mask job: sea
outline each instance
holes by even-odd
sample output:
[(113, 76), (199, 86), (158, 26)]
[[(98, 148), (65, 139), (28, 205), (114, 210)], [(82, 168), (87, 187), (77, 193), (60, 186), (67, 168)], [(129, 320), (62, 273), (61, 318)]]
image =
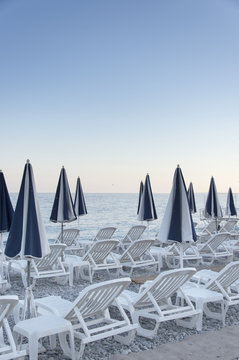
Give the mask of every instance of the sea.
[[(137, 220), (138, 194), (132, 193), (84, 193), (88, 214), (80, 217), (75, 221), (64, 224), (64, 228), (80, 228), (80, 239), (89, 240), (93, 239), (100, 228), (111, 226), (118, 228), (112, 238), (121, 239), (133, 225), (138, 225), (143, 223)], [(51, 222), (50, 217), (55, 195), (54, 193), (38, 193), (38, 197), (41, 213), (47, 236), (50, 242), (57, 238), (61, 230), (61, 224)], [(159, 230), (164, 214), (168, 200), (170, 194), (160, 194), (154, 194), (154, 200), (157, 213), (158, 219), (148, 223), (149, 227), (148, 233), (153, 239)], [(202, 222), (201, 217), (201, 211), (205, 206), (207, 194), (201, 193), (195, 193), (195, 197), (197, 209), (197, 213), (193, 214), (193, 220), (198, 223)], [(226, 193), (218, 193), (218, 197), (223, 211), (225, 211), (227, 195)], [(17, 193), (9, 193), (14, 209), (16, 204), (18, 195)], [(237, 208), (237, 202), (238, 194), (233, 193), (234, 199)], [(8, 233), (3, 233), (3, 241), (7, 241)], [(147, 225), (146, 221), (144, 224)]]

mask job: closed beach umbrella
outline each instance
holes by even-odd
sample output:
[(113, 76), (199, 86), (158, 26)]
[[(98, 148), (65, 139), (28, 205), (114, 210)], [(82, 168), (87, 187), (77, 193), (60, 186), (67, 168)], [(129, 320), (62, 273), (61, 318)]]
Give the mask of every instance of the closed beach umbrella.
[(50, 218), (50, 221), (54, 222), (58, 222), (61, 223), (61, 229), (63, 235), (63, 224), (66, 222), (71, 222), (77, 219), (76, 214), (74, 208), (70, 190), (69, 186), (65, 169), (62, 167), (58, 183), (54, 201), (52, 210)]
[(43, 223), (38, 202), (33, 171), (32, 167), (28, 159), (24, 169), (22, 181), (18, 197), (15, 211), (5, 249), (5, 255), (10, 258), (15, 258), (26, 259), (28, 262), (28, 287), (26, 293), (26, 299), (28, 303), (28, 310), (30, 306), (30, 299), (33, 299), (30, 284), (30, 262), (32, 258), (41, 258), (47, 255), (50, 251), (50, 250)]
[(149, 231), (149, 221), (152, 221), (157, 219), (157, 215), (153, 197), (153, 195), (151, 187), (149, 175), (147, 173), (146, 177), (140, 202), (140, 205), (138, 215), (138, 220), (141, 221), (147, 221), (148, 229)]
[(76, 215), (78, 218), (79, 220), (79, 216), (85, 215), (87, 214), (87, 210), (85, 202), (83, 190), (81, 184), (80, 177), (78, 177), (77, 182), (75, 196), (74, 204), (74, 208)]
[(197, 240), (196, 234), (194, 226), (192, 219), (191, 213), (187, 196), (187, 192), (182, 172), (179, 166), (175, 169), (172, 188), (166, 208), (165, 213), (157, 237), (161, 242), (166, 243), (169, 241), (178, 242), (180, 245), (181, 254), (180, 261), (180, 266), (183, 267), (183, 261), (182, 257), (183, 251), (183, 243), (193, 242)]
[[(9, 195), (4, 176), (4, 175), (1, 169), (0, 172), (0, 231), (1, 235), (0, 239), (1, 243), (0, 245), (1, 249), (1, 260), (3, 261), (4, 256), (3, 253), (3, 241), (2, 236), (3, 232), (8, 232), (10, 229), (14, 212), (13, 209)], [(1, 274), (3, 278), (3, 263), (2, 261), (1, 263)]]
[(1, 169), (0, 172), (0, 232), (8, 232), (10, 229), (14, 212), (13, 209), (9, 195), (4, 176), (4, 175)]
[(232, 192), (231, 187), (230, 187), (228, 191), (227, 198), (226, 211), (226, 215), (231, 216), (237, 216), (237, 213)]
[(223, 217), (222, 209), (221, 208), (218, 197), (216, 186), (215, 182), (213, 177), (211, 177), (210, 185), (208, 194), (205, 207), (205, 212), (204, 210), (205, 216), (206, 218), (219, 219)]
[(195, 199), (193, 186), (192, 182), (191, 182), (188, 189), (187, 196), (188, 194), (189, 207), (191, 211), (191, 213), (195, 213), (197, 212)]
[(144, 187), (143, 182), (143, 181), (140, 182), (139, 195), (138, 201), (137, 216), (139, 213), (140, 206), (141, 200), (141, 199), (143, 192)]

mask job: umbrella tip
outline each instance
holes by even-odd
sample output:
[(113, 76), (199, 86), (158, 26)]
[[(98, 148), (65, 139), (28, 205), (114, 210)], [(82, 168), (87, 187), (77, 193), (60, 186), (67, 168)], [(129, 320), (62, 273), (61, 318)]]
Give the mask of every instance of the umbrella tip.
[(25, 161), (28, 163), (30, 163), (30, 160), (28, 159)]
[(180, 165), (178, 163), (177, 168), (180, 168)]
[(2, 170), (0, 168), (0, 173), (2, 173)]

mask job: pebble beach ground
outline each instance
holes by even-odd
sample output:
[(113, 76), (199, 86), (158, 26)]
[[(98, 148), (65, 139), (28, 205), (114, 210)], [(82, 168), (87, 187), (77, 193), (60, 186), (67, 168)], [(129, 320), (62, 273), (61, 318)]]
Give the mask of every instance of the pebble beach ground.
[[(88, 360), (97, 359), (101, 360), (106, 359), (110, 359), (113, 355), (120, 354), (128, 354), (132, 352), (137, 352), (150, 349), (154, 349), (162, 344), (180, 341), (190, 336), (199, 333), (194, 329), (188, 329), (183, 327), (177, 326), (173, 320), (168, 322), (162, 323), (155, 338), (151, 340), (137, 335), (132, 343), (128, 346), (123, 345), (115, 341), (112, 337), (92, 343), (87, 345), (84, 352), (83, 359)], [(58, 284), (46, 279), (37, 281), (33, 291), (35, 298), (53, 295), (60, 296), (71, 301), (75, 300), (81, 290), (90, 284), (86, 281), (80, 280), (71, 287), (67, 284)], [(5, 294), (13, 294), (18, 295), (20, 300), (24, 298), (24, 288), (19, 274), (10, 273), (11, 287)], [(66, 359), (58, 343), (55, 349), (50, 349), (47, 341), (44, 341), (44, 346), (48, 350), (44, 353), (38, 355), (40, 360)], [(226, 316), (226, 326), (239, 324), (239, 305), (228, 308), (229, 309)], [(203, 317), (203, 327), (202, 332), (221, 329), (222, 323), (216, 320)], [(109, 279), (108, 274), (103, 271), (95, 274), (94, 282), (100, 282)], [(140, 285), (132, 281), (128, 289), (130, 290), (137, 291)], [(134, 277), (145, 275), (145, 271), (135, 271)], [(13, 325), (13, 319), (10, 319), (11, 325)], [(149, 271), (149, 275), (153, 275), (153, 273)]]

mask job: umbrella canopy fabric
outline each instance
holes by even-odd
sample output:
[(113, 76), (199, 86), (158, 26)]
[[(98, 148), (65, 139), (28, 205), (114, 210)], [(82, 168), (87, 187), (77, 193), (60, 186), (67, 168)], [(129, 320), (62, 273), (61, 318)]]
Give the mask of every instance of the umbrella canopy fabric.
[(10, 229), (14, 212), (9, 195), (4, 176), (3, 172), (0, 169), (0, 233), (4, 232), (8, 232)]
[(222, 218), (223, 216), (222, 210), (219, 201), (216, 186), (215, 182), (213, 177), (211, 177), (210, 185), (208, 194), (206, 202), (205, 209), (204, 213), (206, 218)]
[(143, 182), (143, 181), (140, 182), (139, 195), (138, 201), (137, 216), (139, 213), (140, 206), (141, 200), (141, 199), (143, 192), (144, 187)]
[(174, 174), (173, 184), (162, 222), (157, 237), (161, 242), (166, 243), (169, 241), (173, 241), (181, 243), (188, 242), (192, 242), (197, 240), (196, 234), (190, 210), (187, 196), (187, 192), (182, 172), (178, 165)]
[(34, 176), (32, 166), (28, 160), (25, 166), (21, 185), (18, 197), (15, 211), (5, 249), (5, 255), (10, 258), (20, 257), (22, 259), (37, 258), (41, 258), (48, 254), (50, 250), (41, 216), (36, 190)]
[(141, 221), (152, 221), (157, 219), (157, 215), (153, 197), (153, 195), (151, 187), (149, 175), (147, 173), (146, 177), (142, 195), (141, 197), (139, 210), (138, 215), (138, 220)]
[(75, 197), (74, 204), (74, 209), (77, 216), (81, 216), (87, 214), (87, 210), (85, 202), (83, 190), (81, 184), (80, 177), (78, 177), (77, 181)]
[(191, 213), (195, 213), (197, 212), (195, 199), (193, 186), (192, 182), (191, 182), (188, 189), (187, 196), (188, 194), (189, 207), (191, 211)]
[(227, 198), (226, 211), (226, 215), (231, 216), (237, 216), (237, 213), (232, 192), (231, 187), (230, 187), (228, 191)]
[(50, 221), (55, 222), (59, 222), (63, 224), (65, 222), (71, 222), (77, 219), (75, 212), (71, 195), (68, 183), (66, 172), (64, 168), (65, 167), (62, 167), (58, 183), (55, 197), (51, 214), (50, 219)]

